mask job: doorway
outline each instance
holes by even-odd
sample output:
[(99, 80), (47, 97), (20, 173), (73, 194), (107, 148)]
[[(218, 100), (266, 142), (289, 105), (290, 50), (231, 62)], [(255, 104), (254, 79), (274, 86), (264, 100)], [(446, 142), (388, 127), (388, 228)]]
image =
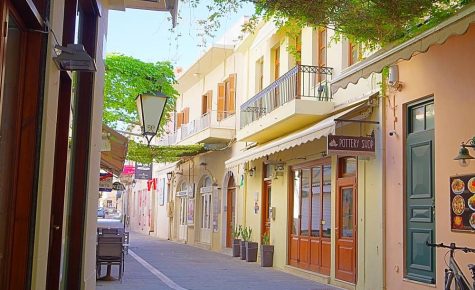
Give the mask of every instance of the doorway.
[(207, 176), (204, 179), (202, 184), (200, 188), (200, 210), (201, 214), (200, 237), (200, 243), (211, 244), (211, 201), (213, 189), (211, 177)]
[(188, 186), (186, 182), (182, 182), (176, 194), (178, 199), (179, 205), (178, 236), (178, 240), (181, 241), (186, 241), (187, 239), (187, 204)]
[(226, 211), (226, 222), (227, 226), (226, 233), (226, 247), (231, 249), (232, 245), (232, 238), (233, 240), (232, 233), (233, 229), (236, 225), (235, 206), (236, 208), (236, 192), (235, 181), (233, 175), (230, 175), (227, 187)]
[(336, 230), (336, 265), (335, 278), (352, 283), (356, 283), (357, 267), (356, 268), (357, 260), (357, 194), (357, 159), (353, 157), (343, 157), (338, 160), (337, 197), (337, 213), (336, 217), (337, 221)]
[(289, 236), (289, 264), (294, 266), (326, 275), (330, 275), (331, 263), (331, 190), (332, 186), (331, 179), (331, 169), (330, 158), (292, 167), (292, 188), (289, 194), (290, 205)]

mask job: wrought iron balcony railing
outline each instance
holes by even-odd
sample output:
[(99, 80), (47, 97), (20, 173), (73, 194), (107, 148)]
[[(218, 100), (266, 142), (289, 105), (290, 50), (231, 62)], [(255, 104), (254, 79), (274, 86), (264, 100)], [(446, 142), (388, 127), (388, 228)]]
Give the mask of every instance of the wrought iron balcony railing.
[(329, 67), (325, 67), (302, 65), (297, 65), (289, 71), (261, 91), (256, 95), (241, 105), (240, 110), (240, 128), (243, 128), (249, 124), (259, 119), (281, 106), (295, 99), (313, 99), (319, 101), (329, 101), (332, 99), (331, 92), (329, 88), (329, 81), (331, 77), (333, 69)]

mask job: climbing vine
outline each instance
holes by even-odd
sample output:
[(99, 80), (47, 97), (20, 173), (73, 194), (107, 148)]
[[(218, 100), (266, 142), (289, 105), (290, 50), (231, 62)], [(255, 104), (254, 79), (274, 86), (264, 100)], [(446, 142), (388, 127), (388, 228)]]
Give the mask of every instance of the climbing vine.
[(156, 146), (149, 146), (132, 141), (129, 141), (127, 157), (127, 161), (128, 160), (134, 161), (142, 163), (150, 163), (155, 162), (159, 163), (172, 162), (178, 161), (180, 158), (188, 156), (193, 156), (200, 153), (205, 152), (206, 150), (203, 144), (189, 145), (178, 145)]

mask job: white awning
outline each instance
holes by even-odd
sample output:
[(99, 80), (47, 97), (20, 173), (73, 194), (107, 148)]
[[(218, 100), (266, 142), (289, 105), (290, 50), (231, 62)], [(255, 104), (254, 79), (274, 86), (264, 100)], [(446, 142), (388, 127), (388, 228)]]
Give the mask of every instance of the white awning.
[(253, 160), (295, 147), (322, 137), (335, 133), (335, 120), (355, 109), (352, 106), (352, 108), (333, 115), (303, 130), (296, 132), (274, 141), (269, 142), (261, 146), (249, 149), (240, 155), (230, 159), (225, 162), (225, 167), (228, 168), (234, 167), (242, 163)]
[(471, 23), (475, 22), (475, 5), (471, 5), (437, 26), (428, 30), (413, 38), (399, 45), (385, 48), (380, 50), (366, 59), (356, 64), (346, 71), (335, 77), (331, 82), (331, 89), (333, 94), (341, 88), (345, 88), (351, 83), (356, 84), (362, 78), (367, 78), (373, 73), (380, 73), (384, 67), (394, 64), (400, 60), (408, 60), (416, 53), (425, 53), (432, 45), (445, 43), (450, 36), (465, 34)]

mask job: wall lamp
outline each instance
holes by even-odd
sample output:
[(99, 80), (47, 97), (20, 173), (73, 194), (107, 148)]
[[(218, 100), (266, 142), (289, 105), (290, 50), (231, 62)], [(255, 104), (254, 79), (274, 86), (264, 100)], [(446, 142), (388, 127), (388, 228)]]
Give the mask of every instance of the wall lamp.
[(65, 47), (57, 45), (55, 46), (55, 50), (57, 54), (53, 59), (56, 64), (60, 70), (65, 71), (73, 71), (92, 72), (96, 72), (96, 66), (94, 60), (85, 50), (83, 44), (67, 44), (67, 46)]
[(469, 166), (471, 160), (475, 158), (469, 154), (469, 150), (466, 147), (471, 148), (475, 150), (475, 136), (471, 139), (467, 140), (467, 142), (462, 142), (460, 146), (459, 154), (453, 159), (458, 161), (460, 165), (460, 166), (465, 167)]
[(170, 184), (171, 181), (173, 176), (173, 172), (171, 171), (169, 172), (167, 172), (167, 179)]
[(256, 169), (255, 165), (254, 167), (253, 167), (248, 170), (249, 176), (252, 176), (250, 177), (254, 176)]

